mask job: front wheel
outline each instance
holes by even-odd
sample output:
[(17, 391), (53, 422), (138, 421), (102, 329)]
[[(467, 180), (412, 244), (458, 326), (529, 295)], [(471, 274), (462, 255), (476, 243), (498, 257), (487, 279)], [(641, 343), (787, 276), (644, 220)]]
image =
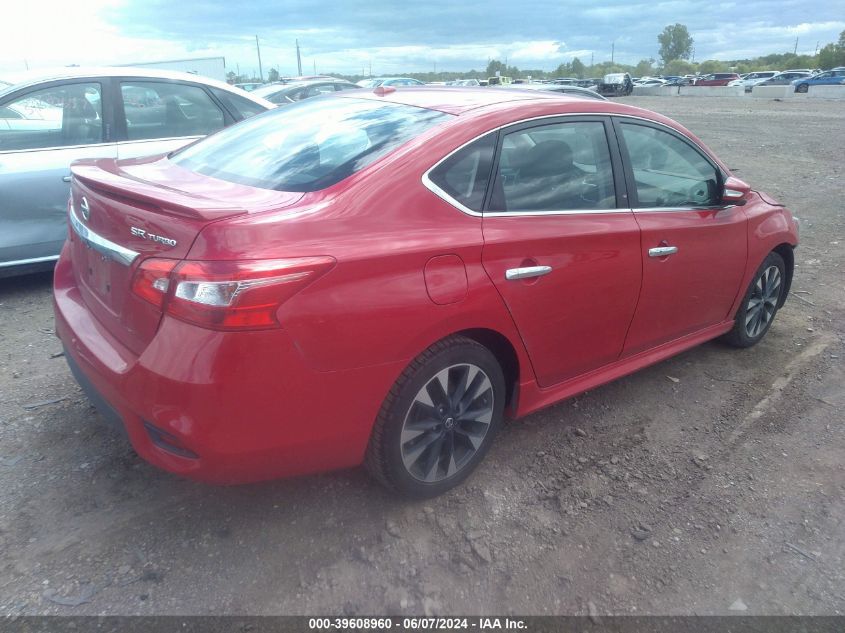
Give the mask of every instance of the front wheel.
[(795, 92), (798, 93), (807, 93), (808, 91), (808, 84), (800, 84), (796, 86)]
[(785, 287), (785, 265), (781, 256), (772, 251), (757, 270), (737, 312), (733, 329), (725, 336), (725, 340), (731, 345), (742, 348), (750, 347), (761, 341), (769, 329), (779, 308)]
[(407, 367), (388, 394), (376, 421), (367, 451), (366, 465), (371, 474), (387, 487), (407, 496), (422, 498), (438, 495), (461, 483), (483, 459), (504, 416), (505, 382), (502, 370), (493, 354), (479, 343), (465, 337), (453, 336), (437, 343), (424, 352)]

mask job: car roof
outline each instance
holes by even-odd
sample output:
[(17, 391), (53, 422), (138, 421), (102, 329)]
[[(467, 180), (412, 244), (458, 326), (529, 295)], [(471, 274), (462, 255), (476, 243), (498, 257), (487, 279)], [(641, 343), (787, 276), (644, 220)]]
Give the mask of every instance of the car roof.
[(570, 96), (563, 93), (533, 89), (469, 87), (447, 86), (423, 86), (419, 87), (402, 87), (385, 91), (379, 89), (371, 90), (344, 91), (329, 98), (361, 98), (385, 101), (435, 110), (455, 115), (459, 115), (471, 111), (513, 102), (561, 104), (567, 103), (567, 111), (635, 113), (640, 116), (645, 112), (655, 120), (664, 120), (659, 115), (633, 107), (614, 102), (583, 98), (575, 95)]
[(49, 81), (67, 79), (106, 77), (127, 77), (147, 79), (161, 79), (186, 81), (220, 89), (244, 97), (269, 109), (275, 107), (275, 105), (259, 97), (254, 96), (247, 92), (235, 89), (227, 83), (199, 75), (182, 72), (140, 67), (122, 66), (109, 66), (105, 67), (68, 67), (33, 70), (19, 73), (4, 77), (5, 81), (12, 82), (12, 86), (3, 92)]

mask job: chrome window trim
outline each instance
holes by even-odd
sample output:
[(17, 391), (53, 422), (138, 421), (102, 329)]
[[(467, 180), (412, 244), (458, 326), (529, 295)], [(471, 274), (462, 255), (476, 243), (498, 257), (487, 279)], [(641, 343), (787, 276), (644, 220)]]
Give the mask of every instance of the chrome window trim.
[(635, 213), (675, 212), (704, 211), (718, 211), (736, 208), (737, 205), (730, 204), (726, 205), (715, 205), (693, 206), (658, 207), (636, 208), (631, 209)]
[(4, 262), (0, 262), (0, 268), (15, 266), (21, 266), (59, 260), (59, 255), (54, 255), (52, 256), (48, 256)]
[[(188, 136), (152, 138), (148, 139), (140, 139), (124, 140), (118, 141), (121, 147), (128, 145), (147, 143), (182, 140), (195, 140), (203, 138), (208, 135), (190, 135)], [(210, 131), (209, 135), (214, 133)], [(220, 131), (219, 129), (214, 131)]]
[(482, 215), (485, 217), (518, 217), (535, 216), (558, 215), (589, 215), (631, 213), (633, 209), (627, 208), (613, 208), (611, 209), (583, 209), (561, 210), (533, 211), (494, 211), (477, 215)]
[(140, 254), (107, 239), (91, 230), (82, 223), (77, 216), (74, 205), (70, 205), (69, 214), (70, 223), (74, 231), (86, 245), (106, 256), (126, 266), (130, 266)]
[(117, 141), (105, 142), (84, 144), (68, 145), (52, 146), (40, 148), (16, 149), (0, 150), (0, 155), (3, 155), (17, 153), (29, 153), (43, 151), (48, 151), (69, 150), (87, 148), (111, 146), (117, 146)]
[[(701, 210), (701, 207), (644, 208), (640, 209), (624, 208), (600, 209), (553, 210), (523, 212), (515, 211), (491, 211), (484, 213), (472, 210), (453, 198), (429, 178), (431, 173), (452, 156), (474, 142), (489, 134), (494, 133), (506, 128), (540, 120), (555, 118), (572, 117), (597, 116), (638, 120), (662, 127), (675, 133), (680, 133), (675, 129), (661, 122), (646, 118), (632, 115), (600, 112), (576, 112), (536, 116), (511, 122), (488, 130), (466, 142), (450, 152), (425, 171), (421, 179), (423, 185), (437, 196), (466, 215), (477, 217), (491, 216), (504, 217), (518, 217), (545, 215), (574, 215), (618, 213), (665, 211), (680, 211)], [(709, 158), (709, 154), (695, 141), (684, 135), (686, 139), (702, 153)]]

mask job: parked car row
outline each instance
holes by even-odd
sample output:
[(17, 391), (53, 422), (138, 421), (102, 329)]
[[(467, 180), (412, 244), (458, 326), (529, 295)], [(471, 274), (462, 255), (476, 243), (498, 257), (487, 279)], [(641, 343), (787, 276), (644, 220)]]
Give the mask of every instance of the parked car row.
[(633, 78), (633, 86), (719, 86), (744, 87), (746, 92), (751, 92), (755, 86), (765, 86), (790, 85), (794, 86), (795, 91), (800, 93), (807, 92), (810, 86), (817, 85), (840, 85), (845, 84), (845, 68), (838, 67), (828, 71), (815, 71), (808, 69), (794, 69), (783, 71), (761, 71), (748, 73), (740, 75), (735, 73), (714, 73), (700, 76), (688, 75), (681, 77), (672, 77), (666, 76)]

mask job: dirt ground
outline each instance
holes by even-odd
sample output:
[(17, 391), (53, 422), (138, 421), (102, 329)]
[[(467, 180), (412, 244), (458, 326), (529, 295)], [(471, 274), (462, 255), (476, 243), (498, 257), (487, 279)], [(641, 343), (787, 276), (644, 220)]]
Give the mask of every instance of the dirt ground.
[(795, 103), (751, 99), (630, 97), (624, 101), (668, 114), (699, 134), (741, 177), (782, 200), (803, 220), (793, 295), (762, 344), (741, 352), (714, 342), (507, 426), (483, 465), (464, 486), (440, 498), (422, 503), (400, 501), (385, 493), (360, 470), (243, 487), (215, 488), (178, 479), (142, 463), (117, 432), (104, 424), (73, 381), (53, 332), (49, 274), (0, 281), (0, 614), (588, 614), (845, 614), (845, 248), (845, 212), (842, 194), (845, 103), (805, 100)]

